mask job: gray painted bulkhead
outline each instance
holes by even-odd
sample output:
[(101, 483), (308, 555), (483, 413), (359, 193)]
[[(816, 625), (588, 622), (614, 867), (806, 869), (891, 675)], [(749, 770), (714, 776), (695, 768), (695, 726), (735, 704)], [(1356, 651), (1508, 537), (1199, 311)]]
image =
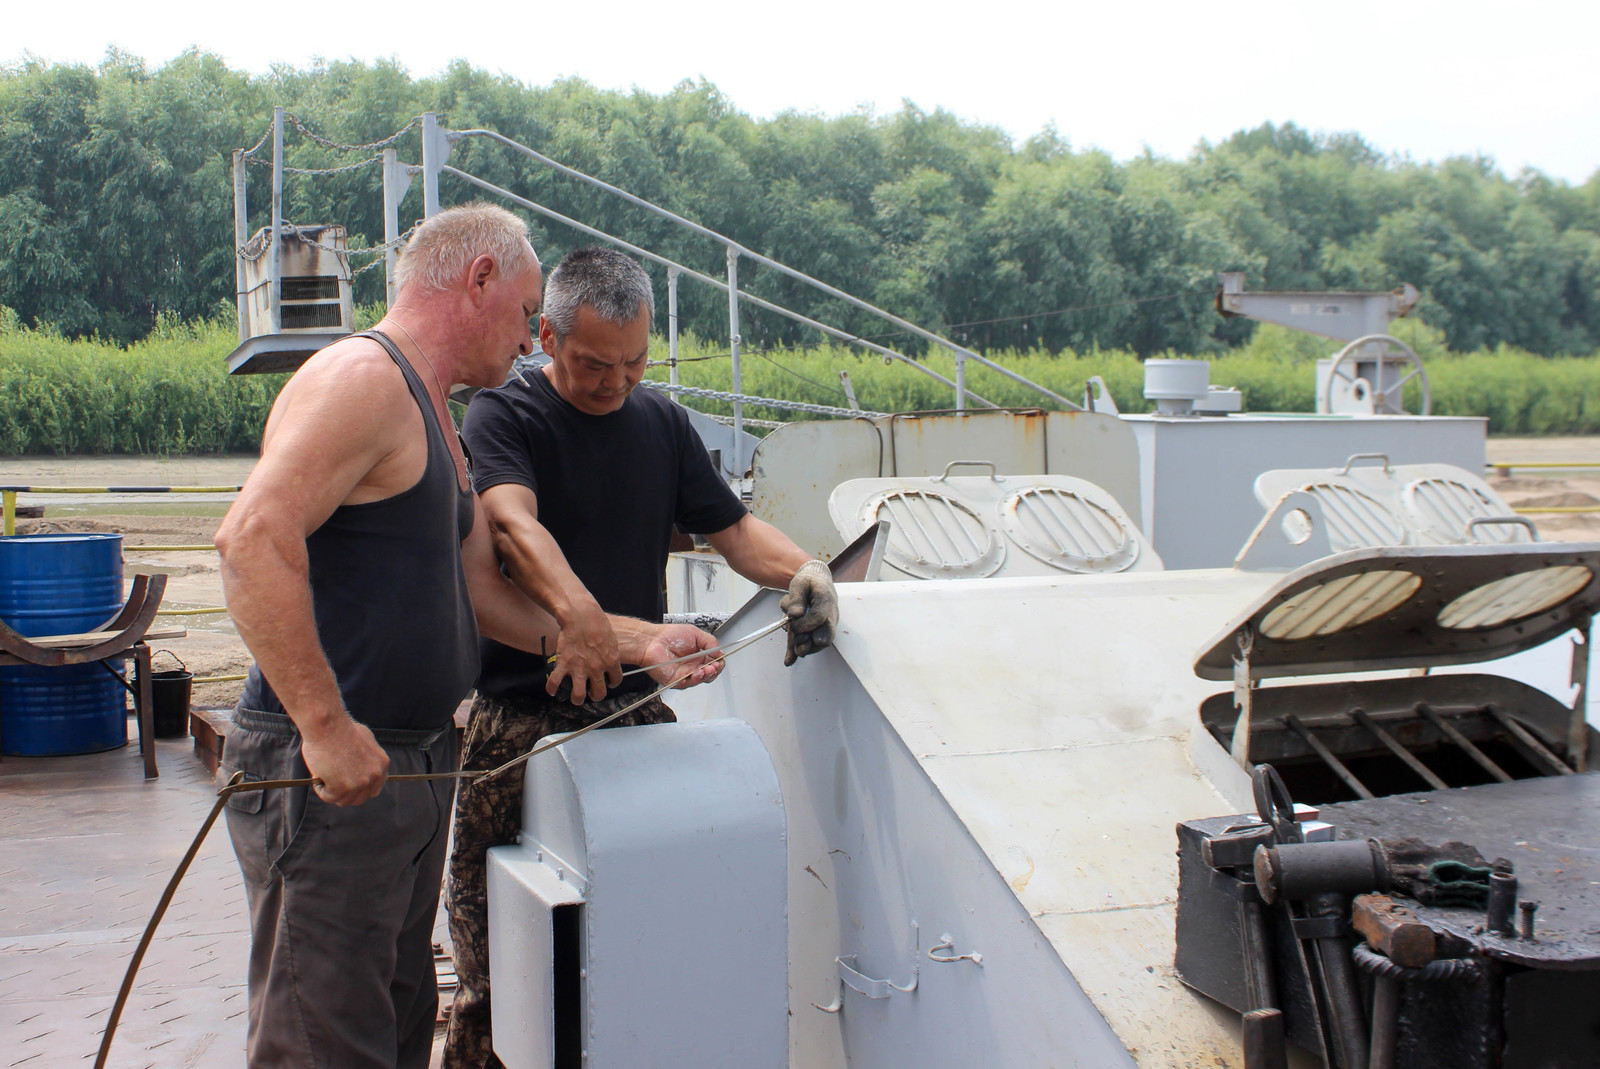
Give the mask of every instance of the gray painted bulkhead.
[[(754, 726), (780, 772), (788, 818), (791, 1066), (801, 1069), (835, 1066), (1066, 1067), (1108, 1069), (1136, 1064), (1013, 892), (851, 672), (830, 652), (783, 671), (751, 670), (753, 661), (779, 664), (784, 640), (781, 632), (749, 648), (719, 684), (672, 696), (681, 721), (736, 715)], [(873, 999), (840, 983), (837, 955), (868, 977), (915, 989)], [(778, 595), (767, 590), (730, 621), (723, 632), (737, 636), (776, 616)], [(942, 956), (981, 955), (982, 961), (935, 962), (927, 953), (950, 937)], [(840, 1004), (837, 1014), (817, 1008)]]

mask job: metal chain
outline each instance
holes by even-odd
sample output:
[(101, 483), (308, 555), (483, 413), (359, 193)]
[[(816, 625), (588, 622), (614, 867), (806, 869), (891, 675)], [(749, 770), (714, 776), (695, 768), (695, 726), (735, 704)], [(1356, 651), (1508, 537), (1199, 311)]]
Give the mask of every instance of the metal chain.
[[(283, 167), (284, 173), (289, 173), (316, 176), (344, 173), (362, 169), (382, 161), (382, 154), (377, 154), (355, 163), (335, 167), (323, 168), (304, 168), (289, 166)], [(249, 157), (248, 162), (255, 165), (265, 167), (272, 167), (272, 161), (263, 158)]]
[(646, 380), (640, 384), (665, 393), (677, 393), (689, 396), (781, 408), (787, 410), (853, 418), (860, 416), (886, 416), (888, 413), (798, 402), (718, 391)]
[[(789, 421), (779, 421), (755, 419), (746, 417), (741, 421), (745, 426), (766, 429), (775, 429), (788, 425)], [(731, 426), (734, 421), (732, 416), (701, 412), (700, 414), (721, 424)]]
[(291, 123), (304, 135), (319, 144), (342, 152), (355, 151), (365, 151), (385, 148), (395, 143), (406, 133), (420, 123), (420, 117), (415, 117), (404, 127), (390, 136), (375, 142), (358, 145), (350, 145), (333, 141), (318, 134), (310, 129), (296, 116), (291, 113), (285, 113), (285, 118)]
[(249, 159), (263, 146), (272, 134), (274, 126), (273, 122), (269, 120), (267, 127), (259, 140), (250, 148), (243, 152), (244, 158)]
[[(304, 237), (302, 228), (285, 219), (282, 224), (284, 232), (288, 234), (292, 233), (298, 240), (336, 255), (346, 256), (385, 252), (392, 248), (402, 248), (416, 228), (415, 224), (392, 241), (370, 246), (340, 250), (317, 241), (312, 241)], [(236, 249), (237, 255), (246, 260), (253, 261), (261, 258), (270, 246), (270, 240), (253, 252), (243, 245)], [(360, 275), (384, 261), (376, 258), (353, 274)]]

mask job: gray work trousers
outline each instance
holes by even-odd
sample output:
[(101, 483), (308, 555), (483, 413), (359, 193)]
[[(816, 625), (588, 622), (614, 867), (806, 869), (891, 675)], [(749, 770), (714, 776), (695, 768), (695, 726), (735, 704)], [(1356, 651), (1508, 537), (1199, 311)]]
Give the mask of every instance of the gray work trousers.
[[(228, 803), (227, 822), (248, 894), (252, 931), (248, 978), (248, 1067), (261, 1069), (426, 1069), (438, 1005), (432, 944), (455, 780), (391, 783), (376, 797), (356, 807), (332, 807), (305, 787), (233, 794)], [(223, 785), (240, 769), (252, 780), (306, 778), (298, 733), (285, 715), (238, 708), (217, 779)], [(458, 745), (453, 724), (435, 731), (374, 731), (390, 759), (389, 774), (448, 772), (457, 769)]]

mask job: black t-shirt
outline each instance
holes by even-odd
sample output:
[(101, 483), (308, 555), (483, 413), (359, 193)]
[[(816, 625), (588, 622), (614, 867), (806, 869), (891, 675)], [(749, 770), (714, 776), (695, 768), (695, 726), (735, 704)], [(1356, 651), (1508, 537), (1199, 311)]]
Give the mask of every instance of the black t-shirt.
[[(720, 476), (683, 410), (652, 389), (636, 388), (618, 411), (601, 417), (582, 413), (561, 398), (543, 371), (527, 375), (529, 386), (515, 381), (496, 389), (480, 391), (471, 401), (462, 431), (473, 460), (474, 488), (480, 492), (504, 483), (525, 485), (537, 496), (539, 520), (563, 551), (572, 570), (606, 612), (659, 622), (665, 610), (664, 573), (673, 525), (688, 533), (714, 533), (735, 524), (747, 509)], [(484, 639), (478, 692), (502, 698), (543, 696), (546, 665), (540, 657)]]

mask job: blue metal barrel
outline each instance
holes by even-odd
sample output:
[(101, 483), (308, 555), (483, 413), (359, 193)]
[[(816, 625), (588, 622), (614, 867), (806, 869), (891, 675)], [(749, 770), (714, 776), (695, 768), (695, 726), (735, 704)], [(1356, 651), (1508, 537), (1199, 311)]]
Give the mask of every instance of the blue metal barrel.
[[(121, 534), (48, 534), (0, 538), (0, 618), (24, 637), (87, 632), (107, 622), (124, 604)], [(30, 666), (0, 669), (0, 751), (7, 755), (37, 756), (97, 752), (127, 744), (126, 690), (98, 663), (50, 668)], [(109, 667), (122, 670), (124, 658), (107, 660)]]

